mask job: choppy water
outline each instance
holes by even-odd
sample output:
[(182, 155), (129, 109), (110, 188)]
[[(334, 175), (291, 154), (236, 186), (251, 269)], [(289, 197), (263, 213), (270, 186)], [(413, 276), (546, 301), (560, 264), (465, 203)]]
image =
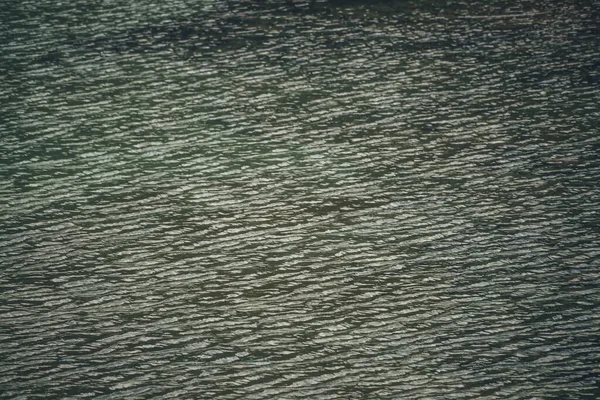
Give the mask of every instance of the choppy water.
[(45, 1), (4, 2), (0, 10), (0, 244), (0, 398), (15, 399), (67, 398), (344, 399), (591, 399), (600, 394), (600, 184), (600, 3), (589, 1), (421, 1), (368, 3), (318, 2), (312, 11), (299, 2), (293, 10), (283, 3), (163, 1), (57, 3)]

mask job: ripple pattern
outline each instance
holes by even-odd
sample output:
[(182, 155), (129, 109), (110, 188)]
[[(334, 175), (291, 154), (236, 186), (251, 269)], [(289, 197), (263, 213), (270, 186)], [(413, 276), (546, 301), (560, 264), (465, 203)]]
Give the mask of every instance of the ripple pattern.
[(600, 396), (600, 279), (600, 152), (600, 5), (593, 1), (442, 1), (366, 2), (318, 1), (311, 10), (307, 2), (190, 1), (117, 3), (77, 0), (65, 3), (19, 1), (0, 10), (0, 70), (2, 77), (0, 126), (0, 399), (131, 399), (156, 398), (259, 399), (594, 399)]

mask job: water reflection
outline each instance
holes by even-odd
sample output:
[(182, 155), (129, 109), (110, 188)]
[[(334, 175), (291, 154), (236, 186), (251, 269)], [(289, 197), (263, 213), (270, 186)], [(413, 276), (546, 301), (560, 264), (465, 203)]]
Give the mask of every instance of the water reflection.
[(598, 63), (598, 8), (593, 3), (531, 2), (317, 2), (311, 11), (308, 2), (219, 2), (154, 4), (150, 0), (137, 4), (18, 3), (0, 12), (7, 29), (0, 31), (0, 67), (6, 77), (2, 100), (0, 188), (3, 270), (0, 279), (2, 385), (6, 398), (36, 397), (385, 398), (592, 398), (597, 391), (598, 227)]

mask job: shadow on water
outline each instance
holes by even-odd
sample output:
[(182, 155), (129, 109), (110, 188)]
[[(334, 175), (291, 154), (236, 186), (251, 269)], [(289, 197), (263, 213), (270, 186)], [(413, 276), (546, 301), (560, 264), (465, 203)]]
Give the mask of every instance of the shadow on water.
[[(518, 9), (506, 2), (500, 0), (467, 8), (461, 2), (448, 2), (437, 0), (418, 1), (384, 0), (303, 0), (252, 1), (242, 0), (223, 0), (214, 2), (214, 6), (207, 10), (191, 10), (183, 15), (162, 15), (156, 18), (141, 18), (136, 22), (97, 32), (82, 26), (76, 30), (69, 28), (59, 32), (58, 45), (50, 49), (43, 49), (33, 62), (45, 64), (59, 64), (68, 59), (71, 54), (92, 53), (171, 53), (179, 59), (193, 59), (197, 53), (209, 54), (216, 49), (223, 50), (248, 49), (266, 42), (294, 37), (297, 28), (306, 29), (317, 25), (330, 26), (334, 24), (352, 30), (356, 34), (368, 34), (362, 27), (369, 25), (371, 30), (390, 24), (397, 29), (408, 29), (412, 26), (438, 24), (443, 20), (448, 22), (469, 19), (469, 24), (487, 30), (492, 29), (505, 36), (515, 35), (524, 29), (536, 29), (531, 20), (542, 20), (554, 18), (541, 9), (537, 9), (527, 2)], [(433, 43), (414, 40), (410, 42), (400, 41), (400, 46), (427, 46)], [(449, 31), (435, 40), (447, 42), (452, 37), (460, 36), (460, 32)], [(585, 29), (593, 31), (599, 27), (591, 26)], [(471, 45), (463, 40), (459, 45)], [(390, 45), (397, 46), (398, 40)]]
[(417, 8), (414, 2), (391, 0), (366, 1), (362, 0), (293, 1), (256, 1), (229, 0), (216, 2), (214, 9), (207, 11), (193, 11), (184, 17), (180, 16), (162, 16), (160, 21), (152, 20), (142, 20), (134, 24), (99, 32), (81, 29), (76, 32), (69, 28), (63, 32), (61, 43), (50, 49), (43, 51), (33, 62), (45, 64), (60, 64), (72, 54), (91, 53), (152, 53), (170, 51), (176, 55), (185, 59), (191, 58), (200, 48), (208, 52), (217, 48), (225, 50), (251, 46), (279, 37), (284, 38), (293, 34), (294, 28), (303, 19), (310, 18), (318, 20), (322, 23), (342, 23), (348, 26), (354, 19), (367, 16), (375, 18), (388, 17), (392, 12), (397, 20), (407, 22), (412, 19), (411, 12)]

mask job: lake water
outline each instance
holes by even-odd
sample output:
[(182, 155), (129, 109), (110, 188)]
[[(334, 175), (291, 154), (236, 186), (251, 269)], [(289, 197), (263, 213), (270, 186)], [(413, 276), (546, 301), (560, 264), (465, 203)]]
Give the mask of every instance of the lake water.
[(311, 11), (307, 3), (181, 0), (120, 2), (26, 0), (2, 4), (0, 20), (0, 399), (135, 399), (156, 398), (247, 399), (595, 399), (600, 393), (600, 1), (318, 1)]

